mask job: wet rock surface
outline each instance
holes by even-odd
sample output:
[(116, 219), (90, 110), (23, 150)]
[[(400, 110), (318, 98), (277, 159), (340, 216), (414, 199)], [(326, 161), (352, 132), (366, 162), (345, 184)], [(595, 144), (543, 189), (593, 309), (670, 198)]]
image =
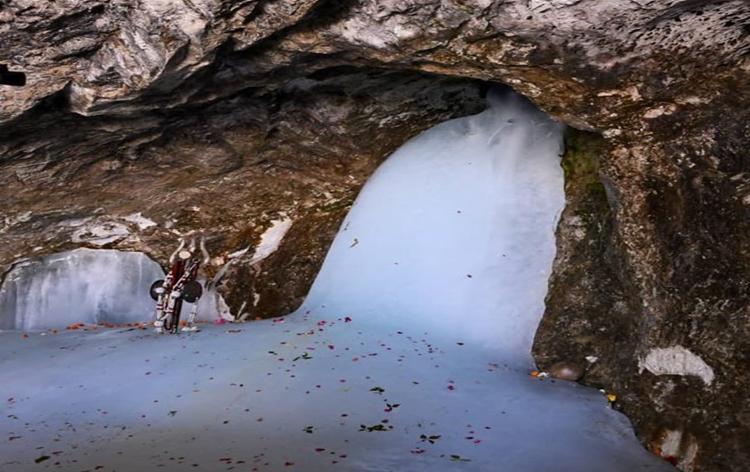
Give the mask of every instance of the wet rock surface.
[[(340, 220), (365, 179), (389, 153), (418, 132), (438, 122), (480, 111), (484, 88), (493, 81), (509, 84), (556, 118), (583, 132), (570, 133), (565, 161), (568, 202), (558, 233), (559, 252), (534, 352), (543, 369), (564, 358), (589, 367), (583, 381), (614, 391), (644, 442), (686, 471), (750, 470), (745, 444), (750, 427), (750, 406), (747, 402), (748, 301), (750, 173), (747, 151), (750, 140), (750, 9), (744, 1), (665, 0), (391, 1), (156, 1), (0, 1), (0, 62), (28, 74), (26, 87), (0, 87), (0, 264), (5, 272), (22, 259), (82, 247), (135, 250), (164, 262), (181, 236), (202, 233), (214, 258), (205, 275), (215, 278), (233, 313), (267, 317), (293, 309), (311, 281)], [(294, 221), (275, 252), (259, 262), (252, 257), (273, 222), (288, 218)], [(668, 361), (654, 352), (688, 353)]]

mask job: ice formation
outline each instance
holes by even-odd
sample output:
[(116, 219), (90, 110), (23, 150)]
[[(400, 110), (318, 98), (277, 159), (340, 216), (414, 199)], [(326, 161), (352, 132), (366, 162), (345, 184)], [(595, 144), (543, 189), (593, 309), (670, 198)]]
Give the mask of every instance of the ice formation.
[(0, 329), (38, 330), (48, 328), (59, 328), (78, 323), (105, 323), (119, 324), (148, 320), (154, 309), (154, 305), (148, 294), (148, 289), (152, 282), (165, 276), (157, 263), (140, 253), (105, 250), (79, 249), (20, 262), (7, 274), (0, 290)]
[(24, 338), (13, 332), (0, 333), (0, 357), (0, 398), (5, 407), (0, 427), (0, 468), (3, 472), (106, 470), (297, 472), (325, 471), (494, 472), (667, 472), (675, 469), (639, 446), (626, 419), (612, 409), (602, 393), (571, 382), (529, 377), (529, 344), (541, 311), (554, 248), (553, 232), (563, 198), (558, 156), (561, 129), (517, 96), (491, 97), (490, 108), (480, 115), (449, 122), (416, 137), (388, 160), (367, 185), (348, 216), (302, 309), (285, 318), (234, 325), (209, 325), (190, 335), (158, 336), (137, 330), (78, 332)]
[(563, 175), (559, 163), (563, 129), (517, 95), (490, 98), (488, 110), (478, 116), (442, 123), (402, 147), (382, 165), (364, 188), (345, 221), (305, 304), (306, 309), (334, 315), (353, 313), (377, 324), (404, 326), (405, 321), (424, 330), (449, 335), (457, 340), (476, 342), (503, 352), (505, 356), (530, 361), (530, 345), (543, 310), (548, 278), (555, 252), (554, 230), (564, 202)]

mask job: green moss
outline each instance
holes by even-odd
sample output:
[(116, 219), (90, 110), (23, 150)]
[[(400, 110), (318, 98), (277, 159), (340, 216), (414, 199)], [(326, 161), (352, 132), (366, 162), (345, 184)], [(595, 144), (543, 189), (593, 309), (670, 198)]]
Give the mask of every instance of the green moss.
[(598, 181), (599, 164), (598, 159), (598, 152), (599, 148), (596, 138), (592, 134), (569, 128), (565, 136), (565, 151), (562, 160), (562, 164), (565, 174), (566, 183), (574, 183)]
[(600, 157), (605, 150), (606, 143), (600, 135), (570, 128), (566, 131), (565, 140), (565, 151), (563, 155), (561, 164), (565, 177), (565, 190), (568, 200), (575, 210), (576, 214), (589, 221), (596, 215), (601, 215), (602, 211), (607, 212), (609, 208), (606, 191), (600, 176)]

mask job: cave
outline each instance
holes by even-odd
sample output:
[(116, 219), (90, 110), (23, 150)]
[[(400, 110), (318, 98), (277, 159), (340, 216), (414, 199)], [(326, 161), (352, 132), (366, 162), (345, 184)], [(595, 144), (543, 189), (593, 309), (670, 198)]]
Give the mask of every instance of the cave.
[[(436, 123), (481, 112), (489, 85), (507, 84), (568, 128), (563, 164), (566, 198), (544, 313), (532, 350), (542, 370), (564, 358), (591, 365), (582, 382), (617, 393), (617, 407), (631, 418), (641, 443), (687, 472), (746, 470), (750, 461), (744, 447), (750, 424), (750, 409), (744, 400), (748, 323), (748, 272), (750, 261), (748, 143), (750, 12), (741, 0), (617, 2), (585, 0), (511, 2), (358, 1), (342, 6), (326, 1), (144, 2), (139, 6), (73, 0), (47, 7), (4, 4), (0, 13), (1, 63), (27, 75), (24, 87), (0, 86), (0, 229), (0, 255), (4, 279), (28, 261), (81, 248), (138, 252), (163, 265), (182, 236), (204, 235), (213, 260), (204, 270), (231, 313), (248, 319), (277, 317), (294, 311), (301, 304), (345, 215), (366, 179), (400, 145)], [(252, 256), (272, 227), (284, 221), (292, 221), (278, 247), (261, 260)], [(677, 362), (658, 361), (666, 352)]]

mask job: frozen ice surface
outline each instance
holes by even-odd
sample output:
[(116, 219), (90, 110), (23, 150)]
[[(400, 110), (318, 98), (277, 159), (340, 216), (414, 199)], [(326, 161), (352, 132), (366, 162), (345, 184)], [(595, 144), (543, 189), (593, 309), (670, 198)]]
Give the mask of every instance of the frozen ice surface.
[(29, 260), (18, 264), (8, 273), (0, 290), (0, 329), (36, 330), (50, 328), (59, 328), (78, 323), (98, 324), (104, 322), (118, 324), (149, 320), (154, 311), (154, 304), (149, 295), (149, 287), (154, 281), (164, 277), (164, 273), (157, 263), (140, 253), (104, 250), (78, 249)]
[(305, 303), (305, 308), (330, 317), (353, 313), (378, 325), (402, 326), (408, 324), (433, 333), (480, 344), (502, 352), (504, 357), (531, 366), (530, 345), (544, 309), (544, 299), (555, 250), (554, 232), (564, 201), (562, 169), (559, 164), (563, 127), (549, 119), (519, 95), (490, 96), (490, 108), (477, 116), (449, 121), (433, 128), (403, 146), (383, 164), (371, 178), (349, 212)]
[(104, 470), (221, 471), (576, 472), (675, 471), (669, 464), (644, 450), (635, 439), (627, 419), (610, 408), (603, 394), (571, 382), (529, 377), (529, 342), (539, 316), (554, 248), (552, 232), (563, 199), (557, 156), (560, 129), (513, 96), (477, 116), (444, 124), (419, 136), (388, 161), (363, 191), (338, 236), (304, 307), (286, 318), (233, 325), (204, 325), (200, 332), (166, 337), (134, 329), (21, 336), (19, 332), (0, 332), (0, 405), (0, 468), (3, 472)]
[(63, 333), (22, 339), (17, 332), (0, 333), (0, 368), (4, 381), (0, 383), (0, 470), (5, 472), (106, 470), (123, 472), (136, 471), (338, 471), (604, 472), (671, 471), (675, 469), (639, 447), (625, 418), (609, 408), (603, 394), (571, 382), (534, 379), (524, 370), (502, 365), (487, 349), (438, 341), (419, 332), (377, 329), (357, 318), (328, 321), (297, 314), (281, 322), (263, 321), (227, 326), (207, 325), (197, 334), (160, 337), (140, 329)]

